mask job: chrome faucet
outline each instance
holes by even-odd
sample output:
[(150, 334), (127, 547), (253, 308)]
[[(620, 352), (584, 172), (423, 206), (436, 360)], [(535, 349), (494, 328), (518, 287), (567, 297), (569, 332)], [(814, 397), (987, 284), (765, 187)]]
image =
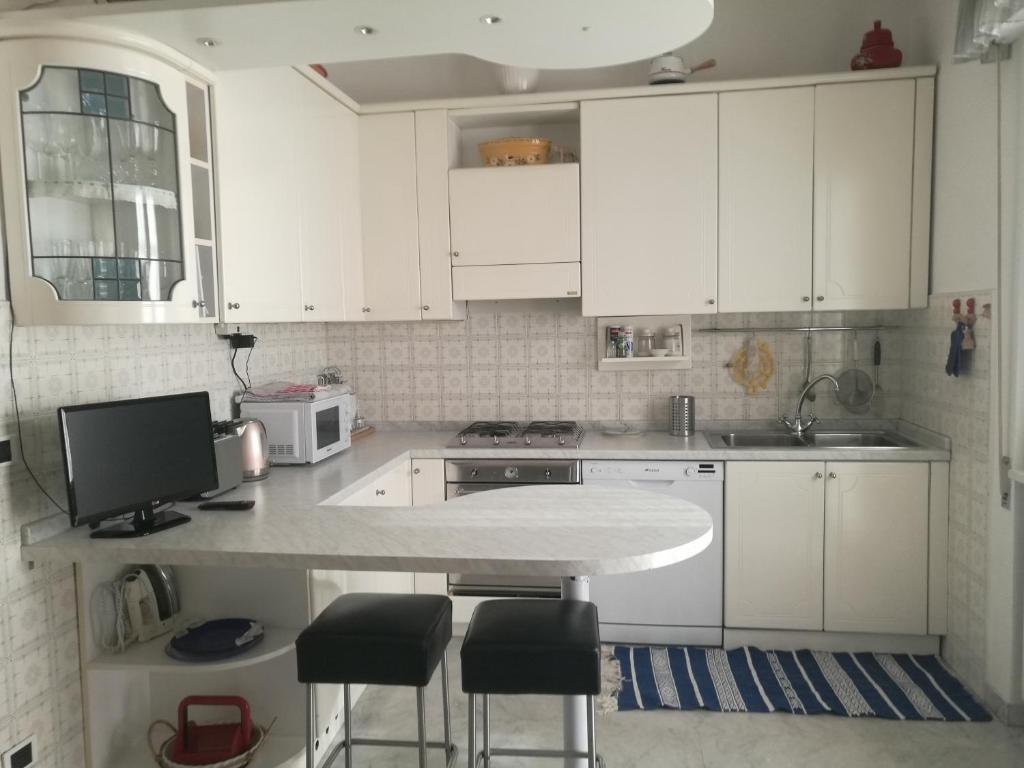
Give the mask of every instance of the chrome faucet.
[(794, 416), (790, 418), (783, 416), (779, 417), (779, 421), (787, 427), (795, 436), (800, 437), (815, 424), (821, 421), (813, 414), (805, 421), (802, 416), (802, 409), (809, 393), (818, 383), (827, 379), (837, 393), (839, 389), (838, 379), (829, 374), (822, 374), (809, 382), (804, 388), (800, 395)]

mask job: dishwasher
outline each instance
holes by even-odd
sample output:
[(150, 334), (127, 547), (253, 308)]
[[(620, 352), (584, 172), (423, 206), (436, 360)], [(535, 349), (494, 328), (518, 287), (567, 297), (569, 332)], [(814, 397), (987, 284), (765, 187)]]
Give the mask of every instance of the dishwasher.
[(723, 510), (724, 466), (722, 462), (604, 460), (583, 462), (582, 483), (589, 488), (629, 488), (668, 495), (694, 503), (707, 511), (713, 520), (713, 539), (709, 547), (698, 555), (680, 563), (652, 570), (618, 575), (596, 576), (591, 579), (590, 596), (599, 611), (601, 641), (642, 644), (679, 644), (721, 646), (723, 636)]

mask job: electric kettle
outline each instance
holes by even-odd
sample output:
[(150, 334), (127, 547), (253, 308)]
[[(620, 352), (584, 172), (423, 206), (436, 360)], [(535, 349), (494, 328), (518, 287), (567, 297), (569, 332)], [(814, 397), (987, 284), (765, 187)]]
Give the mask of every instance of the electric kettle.
[(270, 474), (269, 443), (267, 433), (264, 425), (260, 420), (252, 418), (240, 418), (231, 423), (241, 442), (243, 481), (248, 482), (262, 480)]

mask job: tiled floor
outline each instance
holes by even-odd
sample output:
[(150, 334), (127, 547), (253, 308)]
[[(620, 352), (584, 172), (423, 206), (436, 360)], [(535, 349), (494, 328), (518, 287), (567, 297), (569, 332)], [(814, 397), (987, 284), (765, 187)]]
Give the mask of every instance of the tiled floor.
[[(1024, 766), (1024, 729), (1012, 729), (1000, 724), (904, 723), (879, 720), (781, 714), (689, 713), (661, 711), (604, 714), (598, 717), (598, 744), (609, 768), (734, 768), (757, 766), (840, 768), (925, 766), (932, 768), (1017, 768)], [(545, 697), (498, 697), (492, 700), (492, 741), (495, 745), (559, 747), (561, 740), (561, 701)], [(356, 706), (354, 721), (357, 735), (400, 738), (415, 738), (415, 702), (413, 690), (373, 687), (367, 690)], [(466, 766), (466, 701), (459, 682), (457, 641), (451, 648), (453, 729), (460, 749), (459, 766)], [(359, 768), (396, 768), (416, 765), (415, 751), (358, 748), (355, 763)], [(430, 738), (441, 738), (440, 683), (436, 674), (427, 697)], [(494, 758), (493, 768), (560, 767), (560, 761)], [(445, 763), (439, 751), (433, 751), (430, 768), (442, 768)]]

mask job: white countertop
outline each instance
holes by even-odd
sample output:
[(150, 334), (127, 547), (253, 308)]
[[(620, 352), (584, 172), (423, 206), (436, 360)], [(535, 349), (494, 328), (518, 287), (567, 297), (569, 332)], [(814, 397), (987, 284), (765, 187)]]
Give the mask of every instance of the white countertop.
[(515, 493), (475, 494), (441, 507), (340, 507), (321, 504), (341, 492), (355, 492), (411, 458), (561, 458), (660, 460), (820, 460), (949, 461), (949, 448), (937, 445), (889, 451), (818, 449), (711, 449), (702, 433), (684, 439), (654, 432), (632, 437), (614, 437), (588, 432), (580, 449), (446, 449), (452, 430), (383, 430), (359, 441), (340, 455), (311, 466), (276, 466), (265, 481), (244, 484), (221, 499), (256, 499), (256, 508), (249, 512), (199, 511), (182, 502), (176, 507), (194, 517), (190, 524), (138, 539), (89, 540), (87, 528), (69, 529), (62, 514), (23, 527), (22, 560), (55, 562), (104, 561), (110, 562), (437, 572), (473, 572), (483, 574), (591, 575), (649, 568), (675, 561), (670, 558), (702, 536), (684, 518), (693, 507), (677, 499), (628, 491), (629, 500), (615, 498), (602, 489), (599, 497), (578, 486), (565, 489), (544, 487), (544, 499), (530, 497), (539, 488), (514, 489)]

